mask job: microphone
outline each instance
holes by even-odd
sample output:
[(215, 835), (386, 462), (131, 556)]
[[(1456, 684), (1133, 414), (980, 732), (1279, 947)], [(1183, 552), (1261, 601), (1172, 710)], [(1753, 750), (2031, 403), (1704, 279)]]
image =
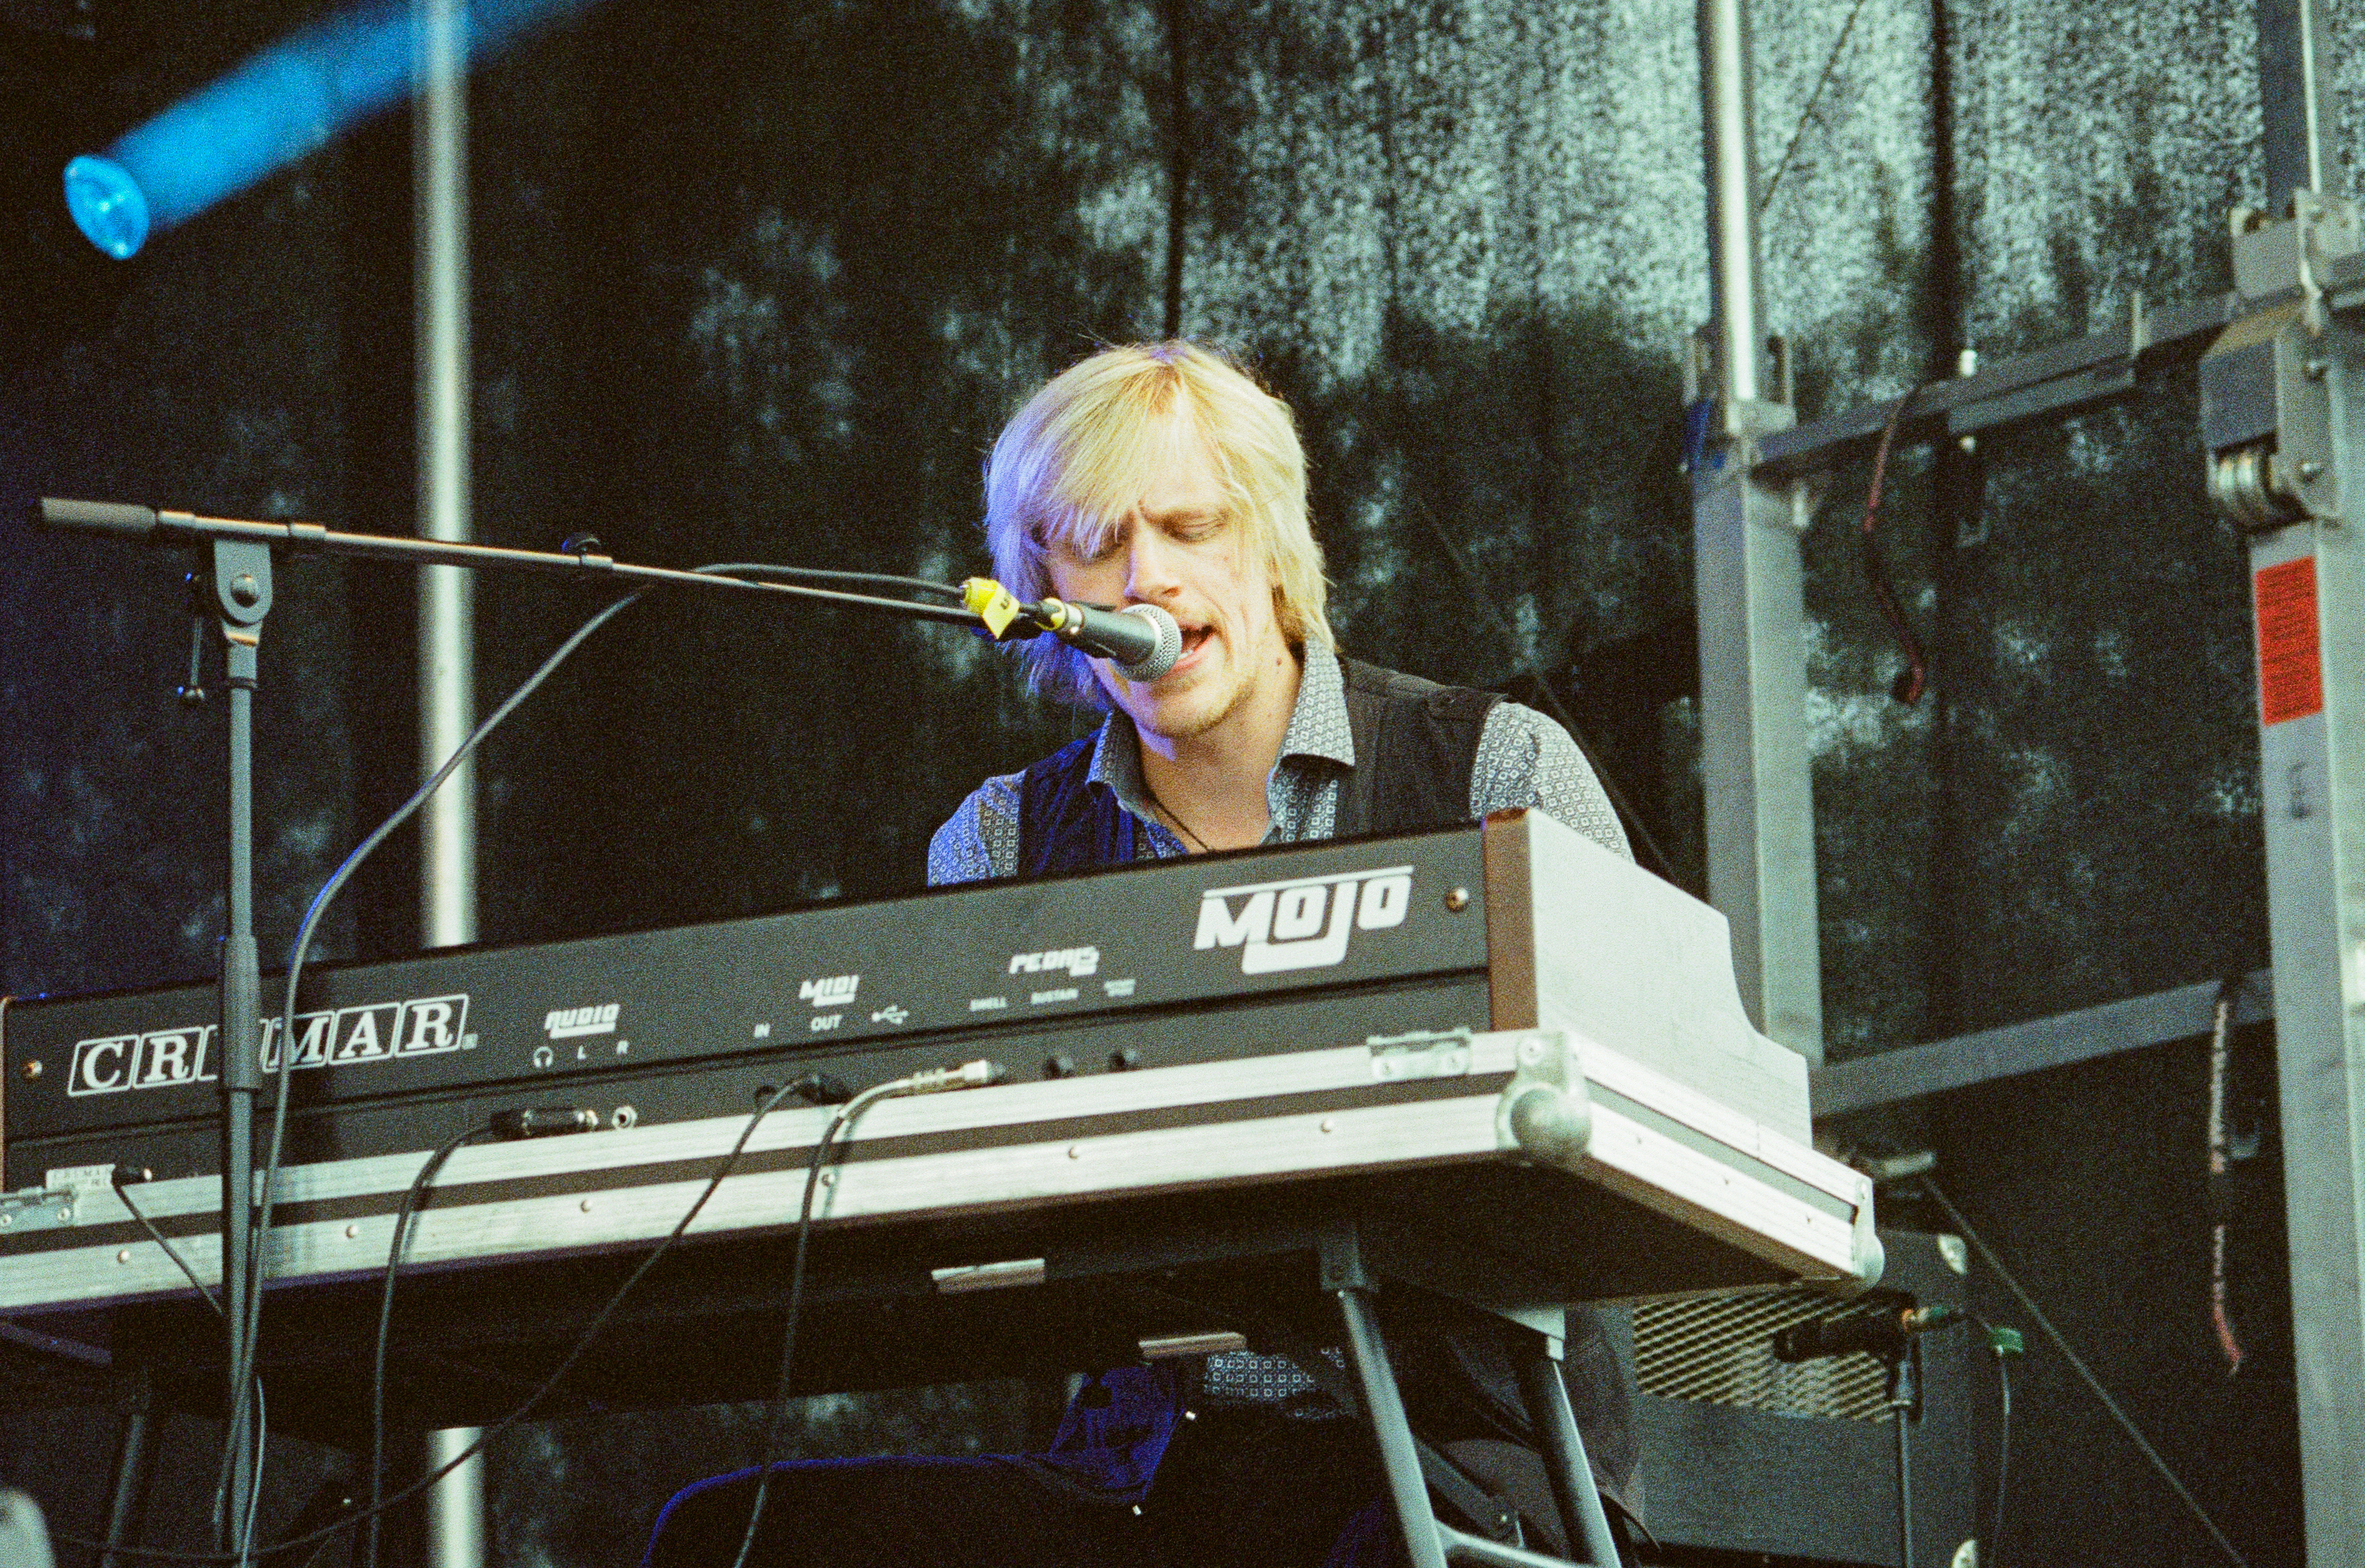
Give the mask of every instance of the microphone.
[(1900, 1354), (1911, 1338), (1961, 1318), (1962, 1310), (1938, 1304), (1927, 1307), (1894, 1310), (1834, 1319), (1810, 1320), (1782, 1330), (1773, 1337), (1772, 1349), (1777, 1361), (1795, 1362), (1859, 1352), (1888, 1358)]
[(1114, 610), (1047, 598), (1036, 608), (1046, 629), (1088, 654), (1111, 659), (1118, 673), (1132, 681), (1153, 681), (1169, 673), (1182, 655), (1181, 627), (1168, 610), (1153, 605), (1137, 604)]

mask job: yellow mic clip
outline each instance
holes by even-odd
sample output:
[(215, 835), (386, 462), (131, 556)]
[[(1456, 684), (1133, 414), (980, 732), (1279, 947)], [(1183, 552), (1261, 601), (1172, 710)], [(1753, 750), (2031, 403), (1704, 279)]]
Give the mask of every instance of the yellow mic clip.
[(962, 584), (963, 605), (979, 618), (995, 639), (1002, 639), (1012, 624), (1020, 618), (1023, 607), (1014, 595), (996, 580), (984, 577), (970, 577)]

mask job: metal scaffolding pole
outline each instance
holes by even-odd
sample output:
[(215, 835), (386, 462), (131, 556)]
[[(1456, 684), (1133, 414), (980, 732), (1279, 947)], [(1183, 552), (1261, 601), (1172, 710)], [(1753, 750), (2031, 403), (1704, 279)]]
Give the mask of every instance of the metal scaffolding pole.
[[(418, 0), (420, 89), (415, 108), (415, 168), (418, 500), (420, 533), (441, 542), (467, 542), (472, 538), (469, 476), (470, 369), (466, 110), (462, 0)], [(420, 586), (418, 660), (421, 776), (448, 759), (474, 726), (473, 575), (464, 567), (423, 567)], [(421, 939), (428, 947), (470, 943), (476, 939), (475, 771), (472, 759), (464, 763), (422, 810)]]
[[(2333, 309), (2365, 307), (2365, 212), (2332, 188), (2338, 136), (2325, 0), (2256, 0), (2268, 207), (2234, 212), (2232, 292), (2147, 313), (2137, 298), (2125, 326), (2029, 352), (1922, 393), (1908, 411), (1894, 399), (1833, 414), (1806, 429), (1776, 429), (1754, 443), (1753, 461), (1764, 484), (1782, 484), (1821, 468), (1895, 424), (1900, 439), (1922, 441), (2057, 415), (2131, 391), (2137, 360), (2213, 335), (2199, 376), (2211, 498), (2249, 533), (2258, 666), (2262, 801), (2307, 1560), (2312, 1568), (2365, 1568), (2365, 337), (2333, 321)], [(1900, 1052), (1840, 1091), (1863, 1104), (1977, 1081), (1986, 1074), (1934, 1058), (1991, 1046), (1984, 1036)], [(2072, 1059), (2041, 1037), (2066, 1031), (2085, 1042), (2097, 1020), (2077, 1014), (1992, 1034), (2027, 1035), (2051, 1058)], [(1746, 255), (1714, 208), (1720, 184), (1711, 165), (1711, 230), (1720, 258)], [(1712, 148), (1717, 131), (1709, 0), (1703, 0), (1702, 32)], [(2214, 985), (2121, 1005), (2135, 1010), (2181, 998), (2187, 1011), (2214, 994)], [(1711, 605), (1703, 566), (1702, 642), (1708, 671)]]
[(2263, 118), (2267, 205), (2270, 216), (2286, 216), (2295, 191), (2330, 195), (2336, 182), (2331, 178), (2336, 121), (2331, 58), (2325, 0), (2256, 0), (2260, 45), (2259, 85)]
[[(427, 1494), (426, 1562), (435, 1568), (480, 1568), (486, 1560), (485, 1498), (485, 1460), (481, 1451), (467, 1459)], [(424, 1458), (432, 1470), (457, 1459), (478, 1439), (478, 1428), (443, 1429), (430, 1434)]]
[(1806, 658), (1799, 534), (1807, 517), (1801, 493), (1753, 477), (1758, 439), (1792, 424), (1792, 409), (1761, 395), (1762, 317), (1755, 237), (1755, 176), (1749, 38), (1743, 0), (1700, 0), (1698, 15), (1714, 317), (1715, 421), (1695, 459), (1693, 475), (1707, 871), (1710, 902), (1731, 921), (1736, 969), (1745, 1007), (1761, 1031), (1820, 1064), (1822, 1057), (1819, 933), (1810, 764), (1805, 734)]
[(2252, 305), (2210, 348), (2201, 365), (2202, 409), (2213, 498), (2249, 532), (2279, 1094), (2307, 1560), (2312, 1568), (2365, 1566), (2365, 338), (2332, 322), (2326, 273), (2365, 247), (2358, 208), (2332, 188), (2336, 129), (2323, 0), (2259, 0), (2258, 17), (2269, 211), (2236, 215), (2233, 242), (2236, 291)]
[[(2261, 700), (2262, 823), (2266, 843), (2281, 1124), (2308, 1564), (2313, 1568), (2365, 1565), (2365, 1021), (2357, 1009), (2365, 993), (2365, 339), (2333, 328), (2316, 339), (2287, 324), (2281, 355), (2303, 380), (2311, 363), (2322, 367), (2322, 398), (2338, 509), (2254, 532), (2251, 548)], [(2287, 408), (2283, 436), (2289, 441), (2298, 410)]]
[[(415, 0), (414, 183), (418, 489), (420, 533), (441, 542), (470, 541), (470, 368), (465, 10), (464, 0)], [(418, 670), (422, 778), (455, 752), (474, 725), (473, 574), (463, 567), (422, 567), (418, 610)], [(477, 935), (475, 768), (465, 761), (423, 808), (420, 860), (421, 944), (430, 948), (474, 942)], [(479, 1456), (448, 1475), (428, 1494), (427, 1561), (437, 1568), (483, 1568), (484, 1463)], [(451, 1461), (477, 1439), (475, 1428), (430, 1433), (425, 1458), (431, 1470)]]

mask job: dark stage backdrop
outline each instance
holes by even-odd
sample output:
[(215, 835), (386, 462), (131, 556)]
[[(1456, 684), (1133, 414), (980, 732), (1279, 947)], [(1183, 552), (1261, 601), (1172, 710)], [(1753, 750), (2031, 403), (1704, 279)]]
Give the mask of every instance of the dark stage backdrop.
[[(1343, 635), (1353, 649), (1427, 676), (1529, 692), (1549, 680), (1688, 884), (1700, 881), (1696, 683), (1678, 363), (1707, 308), (1692, 6), (1676, 0), (1604, 5), (1354, 0), (1340, 4), (615, 0), (479, 73), (473, 90), (476, 512), (482, 538), (545, 547), (588, 529), (616, 555), (674, 564), (757, 557), (957, 577), (977, 566), (978, 462), (1014, 402), (1093, 343), (1182, 330), (1235, 347), (1299, 409)], [(59, 492), (403, 530), (412, 516), (409, 128), (393, 116), (113, 264), (70, 231), (56, 171), (315, 14), (313, 5), (101, 3), (92, 41), (45, 27), (67, 6), (0, 7), (0, 985), (15, 992), (183, 981), (210, 973), (220, 917), (219, 712), (174, 703), (188, 642), (175, 560), (32, 535), (21, 503)], [(1907, 710), (1884, 695), (1899, 663), (1856, 566), (1863, 466), (1835, 472), (1807, 546), (1829, 1048), (1840, 1058), (2258, 966), (2264, 957), (2250, 665), (2238, 545), (2202, 505), (2191, 377), (2169, 370), (2122, 404), (1900, 462), (1887, 543), (1937, 662), (1934, 697)], [(2251, 9), (2181, 0), (1768, 0), (1754, 6), (1769, 319), (1798, 342), (1802, 418), (1952, 373), (1958, 346), (2001, 357), (2224, 286), (2224, 207), (2261, 195)], [(1089, 722), (1025, 695), (987, 647), (954, 633), (688, 601), (649, 601), (605, 631), (488, 749), (482, 777), (484, 935), (496, 942), (716, 918), (915, 885), (928, 834), (981, 774), (1021, 766)], [(2190, 1042), (1868, 1120), (1852, 1140), (1934, 1146), (1956, 1191), (2257, 1563), (2298, 1561), (2297, 1493), (2271, 1118), (2238, 1232), (2254, 1366), (2228, 1383), (2208, 1336), (2199, 1046)], [(383, 567), (286, 566), (263, 657), (261, 919), (266, 950), (283, 946), (309, 888), (415, 778), (410, 582)], [(497, 1455), (500, 1562), (625, 1563), (666, 1485), (753, 1453), (745, 1411), (534, 1428)], [(2030, 1561), (2205, 1560), (2206, 1542), (2041, 1345), (2023, 1373), (2009, 1551)], [(809, 1412), (807, 1452), (1016, 1441), (1025, 1396), (1001, 1386)], [(598, 602), (578, 588), (488, 578), (479, 586), (480, 689), (488, 704)], [(0, 1460), (87, 1527), (109, 1422), (72, 1414), (0, 1427)], [(328, 928), (333, 956), (397, 952), (416, 937), (413, 852), (398, 842)], [(2356, 86), (2365, 17), (2346, 12), (2334, 52)], [(1983, 1278), (1981, 1309), (2021, 1321)]]

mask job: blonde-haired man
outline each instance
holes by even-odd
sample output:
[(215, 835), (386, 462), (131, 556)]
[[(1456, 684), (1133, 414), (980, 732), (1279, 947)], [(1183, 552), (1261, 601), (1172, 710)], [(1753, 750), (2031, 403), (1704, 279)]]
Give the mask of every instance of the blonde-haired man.
[(1109, 711), (1102, 729), (1020, 773), (988, 778), (934, 835), (927, 867), (931, 883), (1048, 873), (1220, 849), (1441, 825), (1514, 807), (1538, 807), (1626, 856), (1626, 839), (1601, 786), (1566, 733), (1542, 714), (1484, 692), (1445, 688), (1340, 657), (1325, 615), (1321, 553), (1309, 526), (1305, 458), (1289, 409), (1229, 359), (1189, 342), (1106, 348), (1070, 368), (1039, 390), (1004, 428), (987, 464), (985, 527), (998, 577), (1023, 598), (1161, 606), (1183, 629), (1182, 656), (1156, 681), (1129, 681), (1104, 661), (1041, 638), (1023, 653), (1038, 688)]
[[(1342, 657), (1325, 616), (1322, 555), (1309, 528), (1306, 463), (1289, 409), (1228, 358), (1185, 342), (1104, 349), (1051, 380), (1009, 421), (988, 459), (986, 530), (998, 578), (1025, 599), (1164, 607), (1183, 629), (1183, 654), (1167, 675), (1140, 683), (1048, 638), (1024, 647), (1037, 687), (1107, 711), (1101, 729), (1018, 773), (988, 778), (934, 835), (927, 866), (931, 883), (1048, 874), (1214, 850), (1447, 825), (1508, 808), (1538, 808), (1631, 857), (1608, 797), (1568, 734), (1545, 716), (1487, 692), (1446, 688)], [(1097, 1384), (1110, 1411), (1070, 1413), (1059, 1446), (1038, 1461), (1115, 1501), (1139, 1501), (1180, 1410), (1179, 1384), (1140, 1369), (1117, 1369)], [(1625, 1376), (1597, 1318), (1570, 1314), (1570, 1389), (1598, 1483), (1621, 1504), (1633, 1495), (1634, 1461)], [(1311, 1383), (1284, 1364), (1240, 1354), (1210, 1359), (1203, 1395), (1225, 1381), (1282, 1393)], [(1441, 1380), (1462, 1406), (1518, 1422), (1508, 1370), (1488, 1377), (1465, 1368)], [(1219, 1511), (1271, 1487), (1256, 1466)], [(1266, 1537), (1243, 1526), (1235, 1545), (1253, 1558)]]

